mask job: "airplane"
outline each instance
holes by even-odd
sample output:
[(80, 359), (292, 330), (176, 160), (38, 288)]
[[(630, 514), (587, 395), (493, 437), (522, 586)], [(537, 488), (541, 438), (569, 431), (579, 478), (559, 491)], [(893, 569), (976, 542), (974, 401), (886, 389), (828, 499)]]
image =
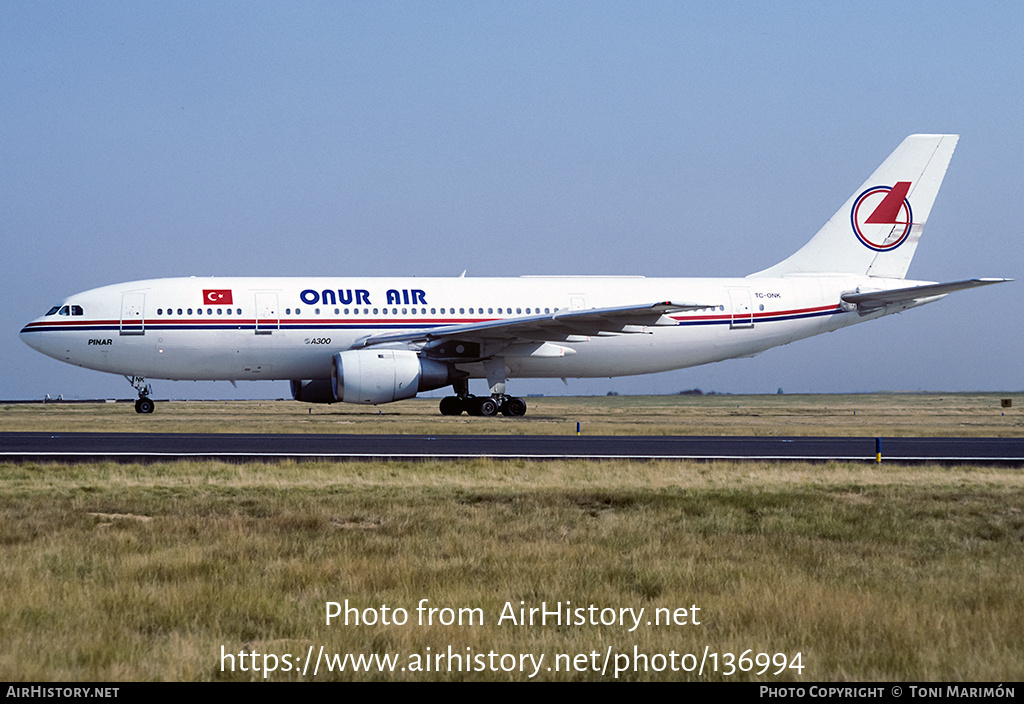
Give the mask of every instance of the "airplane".
[[(415, 397), (418, 393), (451, 386), (454, 393), (439, 401), (442, 415), (523, 416), (528, 409), (524, 399), (506, 394), (507, 379), (608, 377), (654, 373), (755, 355), (767, 349), (939, 300), (951, 292), (1008, 281), (1000, 278), (979, 278), (940, 283), (904, 279), (959, 135), (917, 135), (909, 135), (803, 247), (776, 265), (740, 278), (660, 278), (593, 276), (386, 278), (162, 278), (110, 285), (74, 294), (22, 328), (20, 336), (32, 348), (66, 363), (124, 376), (138, 393), (137, 413), (153, 413), (149, 378), (176, 380), (289, 380), (294, 400), (313, 403), (383, 404)], [(477, 397), (468, 393), (470, 378), (485, 378), (491, 394)]]

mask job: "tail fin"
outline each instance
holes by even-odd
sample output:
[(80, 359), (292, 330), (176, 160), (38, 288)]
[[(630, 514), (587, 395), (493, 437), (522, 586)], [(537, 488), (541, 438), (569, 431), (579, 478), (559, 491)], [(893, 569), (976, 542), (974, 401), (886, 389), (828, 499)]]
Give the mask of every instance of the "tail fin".
[(942, 181), (958, 139), (958, 135), (912, 135), (907, 137), (831, 219), (798, 252), (776, 265), (750, 276), (771, 277), (805, 273), (830, 273), (864, 275), (891, 278), (904, 278), (916, 249), (929, 213)]

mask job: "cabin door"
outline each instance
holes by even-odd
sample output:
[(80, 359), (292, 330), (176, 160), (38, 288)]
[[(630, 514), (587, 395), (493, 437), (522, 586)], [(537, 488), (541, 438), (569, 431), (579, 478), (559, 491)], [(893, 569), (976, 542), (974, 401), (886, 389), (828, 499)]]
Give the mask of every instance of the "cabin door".
[(753, 315), (753, 310), (750, 290), (746, 288), (730, 288), (729, 293), (731, 312), (731, 320), (730, 329), (746, 328), (750, 328), (754, 326)]
[(122, 294), (122, 303), (120, 323), (120, 335), (145, 335), (144, 315), (145, 292), (130, 292)]
[(274, 330), (279, 329), (280, 318), (278, 304), (278, 296), (277, 292), (257, 292), (255, 295), (256, 313), (256, 319), (255, 334), (272, 334)]

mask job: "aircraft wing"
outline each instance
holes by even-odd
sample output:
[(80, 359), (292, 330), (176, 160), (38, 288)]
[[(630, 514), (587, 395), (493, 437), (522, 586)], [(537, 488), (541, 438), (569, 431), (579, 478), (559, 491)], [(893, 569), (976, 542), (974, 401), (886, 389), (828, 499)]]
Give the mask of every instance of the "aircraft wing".
[(671, 313), (717, 307), (718, 303), (677, 303), (666, 301), (661, 303), (575, 310), (560, 310), (551, 314), (534, 315), (464, 324), (449, 325), (416, 331), (369, 336), (354, 343), (353, 349), (400, 342), (430, 344), (441, 340), (455, 339), (479, 342), (493, 341), (506, 343), (564, 341), (576, 336), (594, 336), (644, 333), (646, 327), (676, 325), (676, 321), (667, 316)]
[(874, 291), (862, 293), (847, 293), (840, 296), (845, 303), (855, 304), (862, 312), (869, 312), (890, 304), (907, 303), (920, 299), (946, 295), (950, 292), (1010, 281), (1012, 279), (998, 278), (981, 278), (945, 283), (940, 283), (879, 291)]

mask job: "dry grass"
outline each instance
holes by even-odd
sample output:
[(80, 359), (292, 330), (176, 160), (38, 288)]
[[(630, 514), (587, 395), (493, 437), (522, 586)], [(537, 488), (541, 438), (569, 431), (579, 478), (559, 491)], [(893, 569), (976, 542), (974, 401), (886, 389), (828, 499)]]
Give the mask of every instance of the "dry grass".
[[(438, 414), (436, 399), (416, 399), (378, 407), (342, 405), (320, 406), (288, 401), (179, 402), (158, 404), (153, 416), (137, 416), (129, 404), (34, 404), (0, 406), (0, 429), (10, 431), (231, 432), (264, 433), (518, 434), (573, 435), (578, 421), (587, 435), (764, 435), (783, 436), (828, 435), (877, 437), (910, 436), (1010, 437), (1024, 435), (1024, 397), (1016, 393), (960, 393), (956, 394), (918, 394), (594, 397), (528, 398), (528, 415), (518, 419), (499, 418), (443, 417)], [(1002, 398), (1011, 398), (1012, 408), (1001, 408)]]
[[(547, 671), (558, 654), (648, 653), (758, 652), (800, 654), (805, 670), (781, 673), (783, 680), (1022, 680), (1024, 670), (1019, 618), (1024, 603), (1024, 475), (1015, 469), (847, 464), (650, 462), (471, 462), (373, 463), (0, 465), (0, 625), (0, 680), (260, 680), (262, 673), (221, 668), (221, 653), (290, 656), (297, 666), (311, 647), (331, 653), (401, 654), (403, 667), (414, 654), (448, 652), (546, 655), (538, 680), (610, 679), (592, 671)], [(1, 430), (211, 432), (573, 434), (578, 421), (586, 434), (1020, 436), (1022, 398), (1009, 394), (553, 398), (531, 399), (526, 419), (441, 418), (429, 399), (381, 407), (313, 407), (292, 402), (167, 403), (152, 416), (137, 416), (127, 404), (0, 406)], [(517, 626), (496, 624), (504, 604), (566, 603), (617, 608), (701, 608), (699, 627)], [(433, 606), (480, 608), (485, 625), (324, 625), (325, 602), (348, 600), (359, 608), (402, 607), (411, 612), (424, 597)], [(528, 679), (518, 668), (512, 672), (319, 673), (315, 679)], [(723, 675), (724, 655), (716, 673), (624, 672), (625, 679), (746, 679), (752, 674)], [(280, 664), (270, 679), (312, 679)]]
[[(647, 652), (756, 651), (802, 653), (803, 674), (787, 670), (785, 680), (1022, 680), (1024, 657), (1019, 625), (1024, 599), (1024, 476), (1018, 470), (847, 464), (556, 462), (541, 463), (472, 461), (449, 463), (375, 463), (0, 465), (0, 576), (3, 680), (172, 680), (259, 679), (261, 674), (221, 671), (220, 653), (304, 656), (310, 646), (338, 653), (437, 653), (451, 645), (455, 652), (546, 654), (545, 669), (557, 653)], [(701, 626), (625, 628), (600, 626), (497, 626), (502, 605), (522, 601), (641, 608), (700, 606)], [(414, 608), (425, 597), (435, 606), (478, 607), (488, 617), (484, 626), (325, 626), (324, 602), (349, 600), (361, 608)], [(321, 673), (315, 679), (527, 679), (526, 674), (495, 672), (359, 674)], [(592, 672), (542, 672), (537, 679), (611, 679)], [(697, 679), (682, 672), (624, 673), (628, 679)], [(312, 679), (278, 671), (270, 679)]]

